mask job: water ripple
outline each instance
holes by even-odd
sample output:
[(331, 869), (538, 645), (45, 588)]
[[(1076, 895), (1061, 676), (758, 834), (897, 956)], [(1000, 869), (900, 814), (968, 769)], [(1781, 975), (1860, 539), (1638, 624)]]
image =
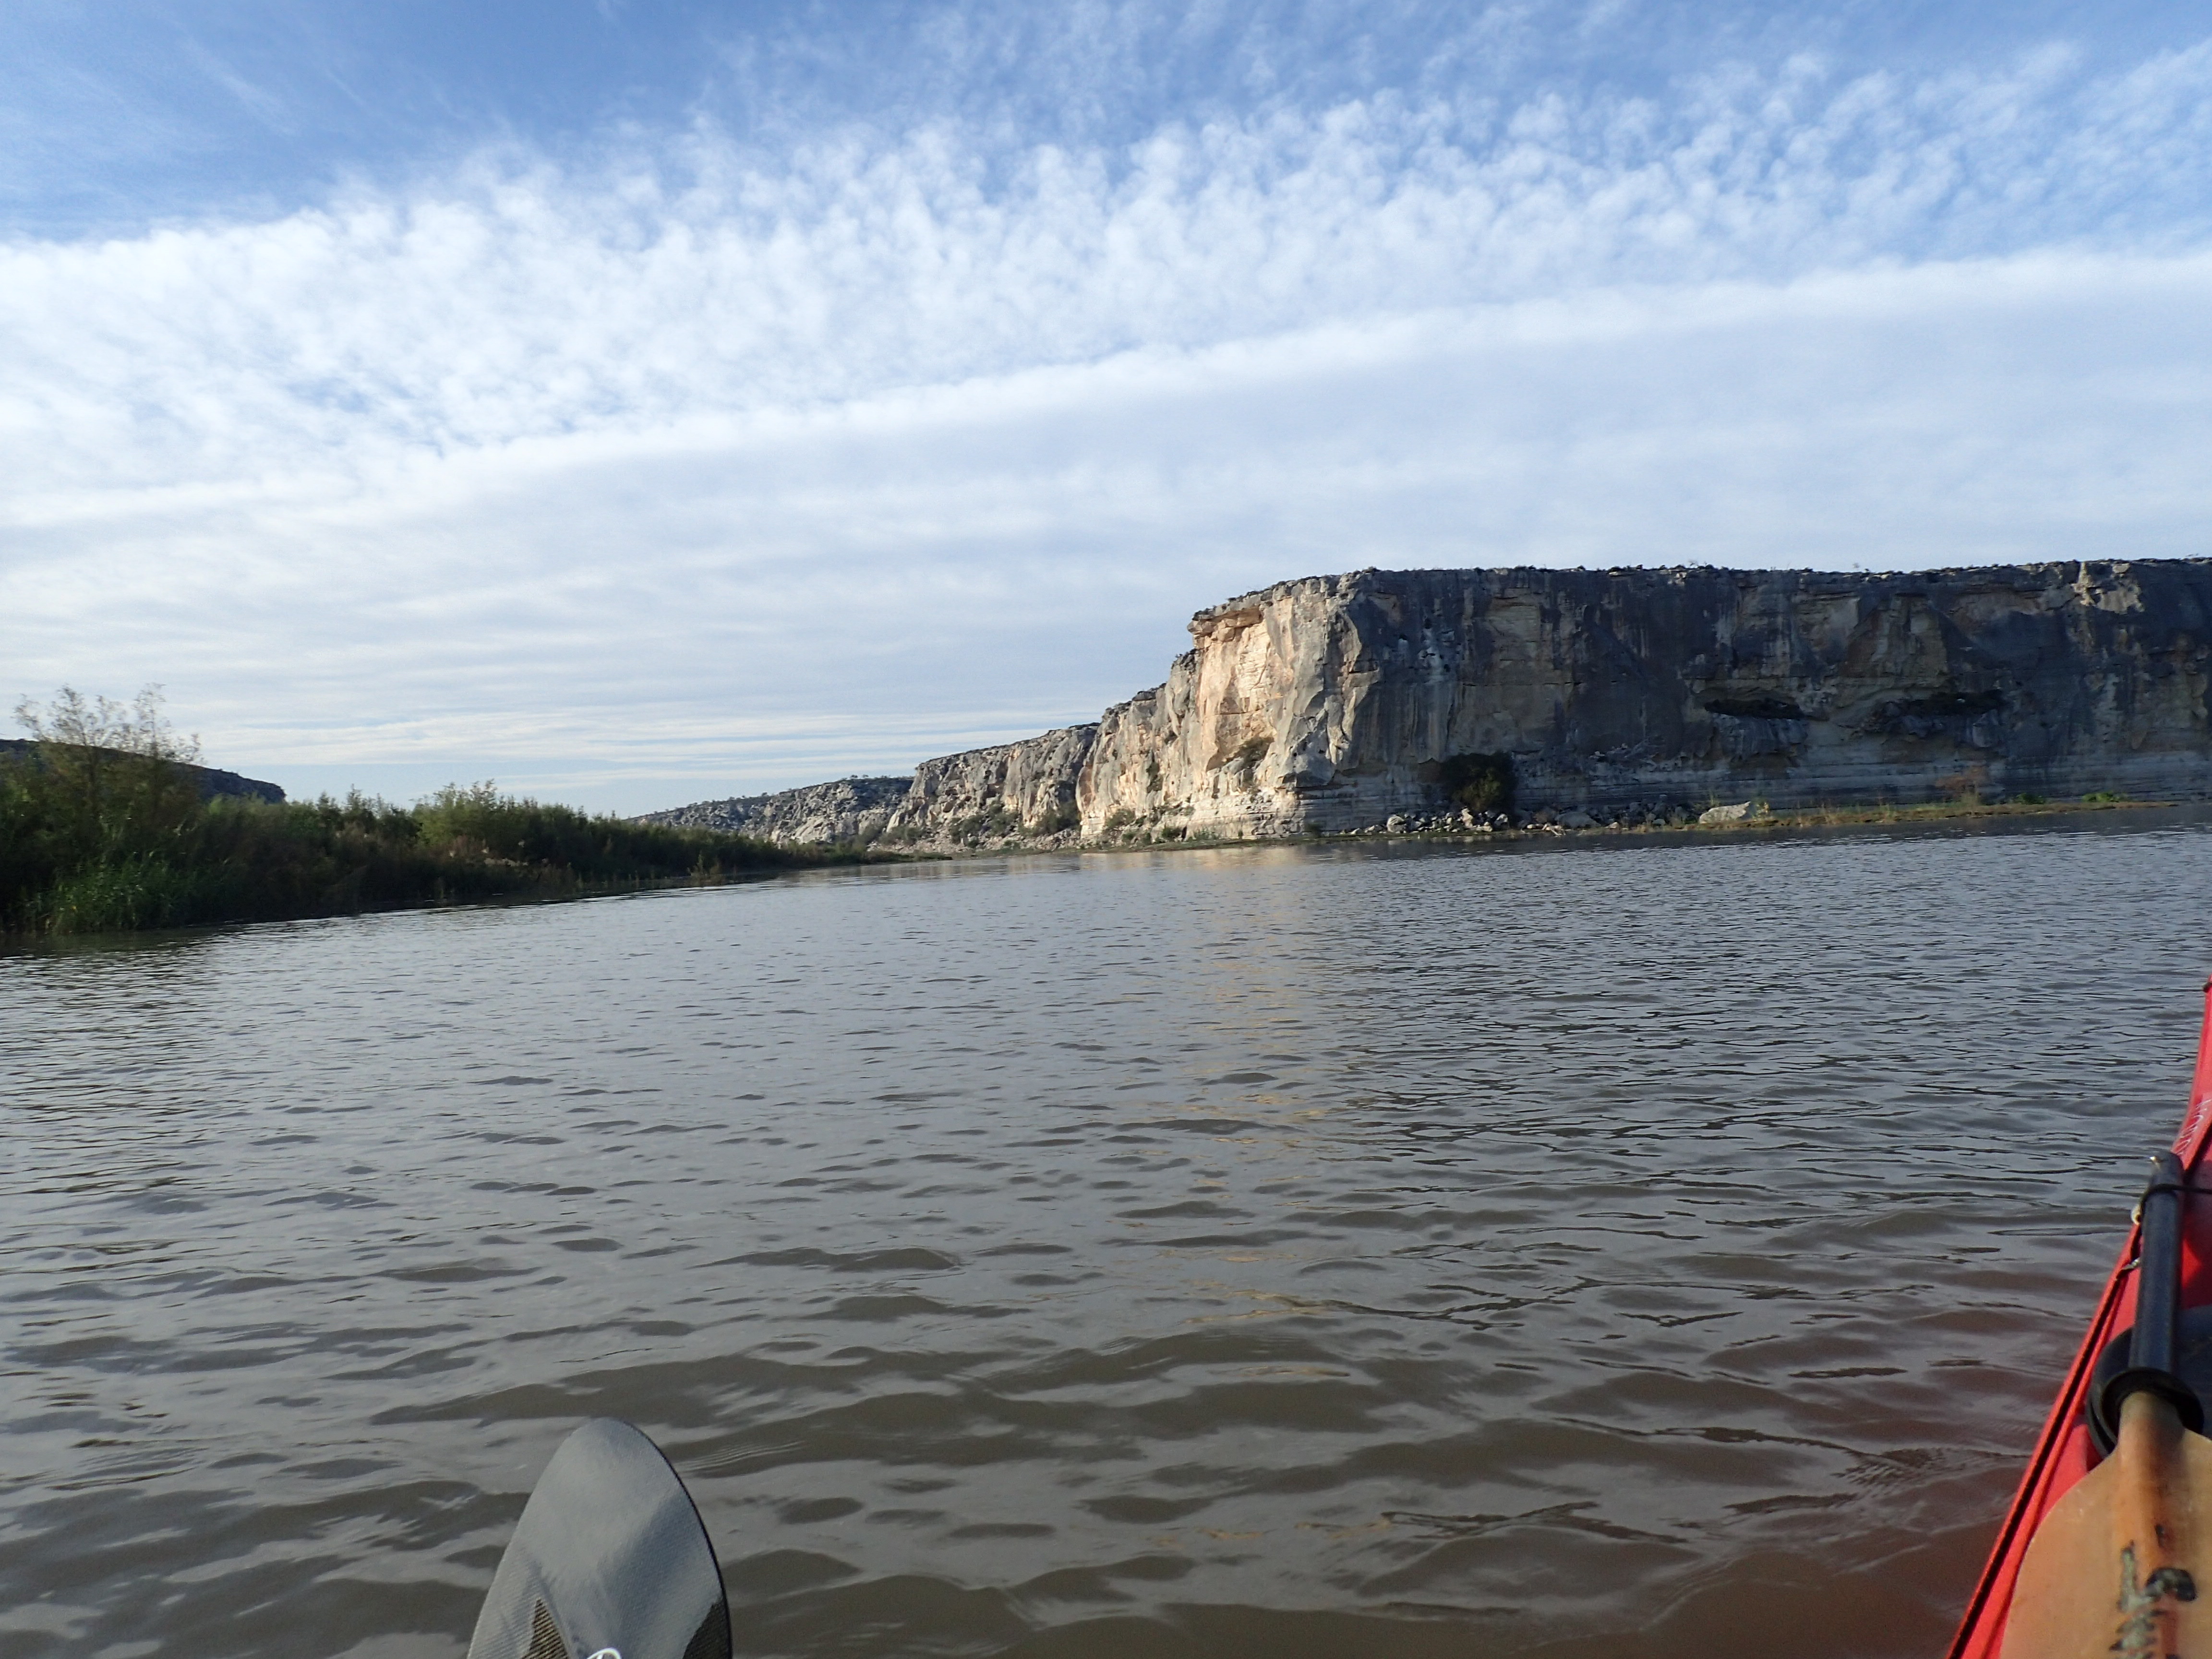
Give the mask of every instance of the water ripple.
[(458, 1656), (507, 1531), (552, 1445), (582, 1415), (626, 1415), (660, 1438), (691, 1480), (725, 1564), (744, 1654), (839, 1655), (1757, 1656), (1927, 1654), (1942, 1641), (2116, 1238), (2141, 1156), (2177, 1118), (2192, 1052), (2210, 842), (2197, 823), (2141, 818), (2123, 833), (1941, 834), (1564, 849), (1278, 848), (862, 871), (633, 900), (256, 927), (138, 946), (0, 956), (0, 1249), (5, 1249), (0, 1646), (11, 1654)]

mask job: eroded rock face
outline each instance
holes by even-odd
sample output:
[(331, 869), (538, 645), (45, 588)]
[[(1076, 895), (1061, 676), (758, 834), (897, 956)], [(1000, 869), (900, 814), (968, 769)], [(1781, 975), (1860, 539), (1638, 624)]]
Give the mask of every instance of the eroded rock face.
[(1966, 793), (2077, 794), (2095, 789), (2193, 797), (2212, 788), (2212, 721), (2207, 721), (2208, 641), (2212, 641), (2212, 561), (1985, 568), (1889, 575), (1690, 569), (1366, 572), (1284, 583), (1200, 613), (1165, 685), (1108, 712), (1080, 791), (1085, 832), (1097, 835), (1115, 815), (1223, 836), (1352, 828), (1440, 805), (1443, 771), (1454, 756), (1510, 753), (1522, 806), (1608, 812), (1636, 804), (1761, 799), (1777, 806), (1881, 799), (1914, 802)]
[(681, 808), (641, 815), (641, 822), (736, 833), (783, 844), (869, 845), (879, 841), (909, 788), (911, 780), (902, 777), (852, 778), (787, 791), (698, 803)]
[(787, 844), (858, 844), (937, 850), (1010, 844), (1058, 845), (1071, 842), (1078, 834), (1077, 784), (1099, 728), (1086, 725), (1054, 731), (1018, 743), (970, 750), (922, 763), (913, 777), (853, 778), (774, 793), (732, 798), (645, 815), (643, 822), (732, 831)]
[[(1165, 683), (1107, 711), (1099, 723), (926, 763), (874, 834), (916, 845), (1054, 844), (1128, 834), (1250, 837), (1378, 826), (1393, 816), (1458, 811), (1450, 796), (1485, 767), (1510, 769), (1523, 813), (1691, 817), (1712, 803), (1759, 799), (1774, 806), (2102, 790), (2184, 799), (2212, 793), (2212, 560), (2005, 566), (1894, 574), (1710, 569), (1370, 571), (1286, 582), (1200, 612)], [(838, 787), (710, 805), (752, 805)], [(779, 807), (771, 835), (803, 818)]]
[(925, 762), (918, 769), (902, 805), (887, 828), (888, 840), (942, 848), (992, 843), (1011, 839), (1048, 844), (1069, 838), (1080, 823), (1077, 805), (1079, 779), (1092, 753), (1099, 726), (1088, 725), (1055, 730), (1015, 744), (982, 748)]

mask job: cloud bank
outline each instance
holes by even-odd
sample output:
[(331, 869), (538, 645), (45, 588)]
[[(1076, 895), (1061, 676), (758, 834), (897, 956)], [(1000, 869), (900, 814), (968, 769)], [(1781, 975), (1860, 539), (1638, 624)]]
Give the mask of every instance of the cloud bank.
[(2212, 43), (2110, 69), (2045, 48), (1990, 71), (1837, 76), (1808, 55), (1767, 73), (1716, 68), (1651, 95), (1548, 90), (1517, 102), (1394, 94), (1163, 125), (1120, 147), (1018, 142), (944, 121), (887, 134), (846, 123), (771, 153), (702, 120), (674, 133), (612, 132), (583, 158), (504, 144), (421, 177), (270, 218), (0, 247), (0, 436), (14, 462), (0, 498), (0, 652), (16, 693), (161, 681), (216, 758), (299, 786), (412, 788), (486, 773), (557, 796), (633, 808), (881, 767), (1078, 718), (1160, 677), (1188, 610), (1273, 579), (1367, 564), (1710, 562), (1903, 566), (2004, 558), (2182, 556), (2209, 547)]

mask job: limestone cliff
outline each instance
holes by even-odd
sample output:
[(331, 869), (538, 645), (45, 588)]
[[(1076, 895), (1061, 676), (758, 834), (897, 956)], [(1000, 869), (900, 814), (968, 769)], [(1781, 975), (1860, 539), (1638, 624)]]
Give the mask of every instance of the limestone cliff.
[(1098, 732), (1097, 725), (1058, 729), (1015, 744), (979, 749), (922, 763), (887, 830), (889, 840), (957, 846), (1012, 837), (1036, 841), (1066, 839), (1079, 827), (1078, 798), (1080, 781)]
[(785, 844), (870, 844), (879, 840), (910, 785), (908, 778), (852, 778), (787, 791), (709, 801), (641, 816), (642, 822), (738, 833)]
[(1612, 810), (1761, 798), (1775, 805), (2111, 790), (2184, 799), (2212, 793), (2212, 560), (2029, 565), (1882, 574), (1711, 569), (1368, 571), (1285, 582), (1200, 612), (1165, 684), (1108, 710), (1099, 724), (927, 763), (884, 824), (883, 838), (937, 844), (1150, 835), (1246, 837), (1371, 826), (1395, 813), (1434, 811), (1475, 763), (1510, 774), (1521, 808)]

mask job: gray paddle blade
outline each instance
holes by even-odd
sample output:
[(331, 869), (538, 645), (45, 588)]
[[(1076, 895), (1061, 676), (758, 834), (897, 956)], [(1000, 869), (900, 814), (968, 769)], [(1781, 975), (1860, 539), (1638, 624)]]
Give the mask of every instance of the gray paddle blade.
[(563, 1442), (539, 1478), (495, 1575), (468, 1650), (468, 1659), (731, 1659), (730, 1621), (719, 1565), (695, 1506), (671, 1465), (648, 1437), (625, 1422), (602, 1419), (586, 1423)]

